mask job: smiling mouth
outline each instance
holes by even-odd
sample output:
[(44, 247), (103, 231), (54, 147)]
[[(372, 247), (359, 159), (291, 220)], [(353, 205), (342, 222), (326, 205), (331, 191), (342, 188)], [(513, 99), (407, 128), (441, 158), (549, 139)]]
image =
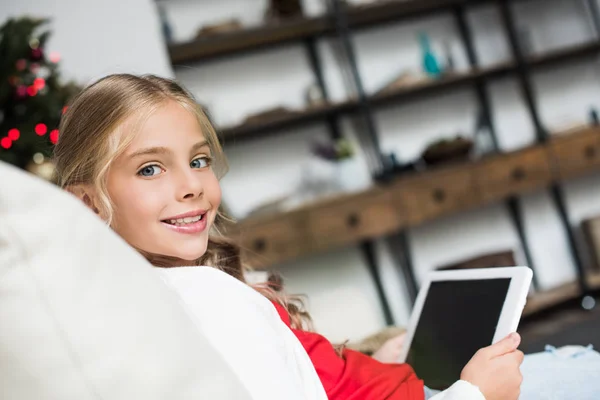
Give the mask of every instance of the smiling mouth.
[(189, 225), (195, 223), (204, 219), (206, 215), (206, 213), (200, 215), (192, 217), (188, 217), (175, 219), (169, 219), (163, 220), (161, 221), (170, 225), (179, 226), (184, 226)]

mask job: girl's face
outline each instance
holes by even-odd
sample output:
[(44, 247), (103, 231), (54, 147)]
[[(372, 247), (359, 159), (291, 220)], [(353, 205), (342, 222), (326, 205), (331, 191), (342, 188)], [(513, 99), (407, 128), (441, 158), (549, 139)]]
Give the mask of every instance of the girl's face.
[(188, 265), (206, 252), (210, 228), (214, 222), (221, 199), (220, 185), (211, 167), (211, 152), (195, 116), (174, 101), (170, 101), (156, 111), (145, 123), (128, 148), (112, 164), (107, 176), (107, 189), (114, 206), (112, 228), (130, 244), (137, 249), (160, 257), (174, 265)]

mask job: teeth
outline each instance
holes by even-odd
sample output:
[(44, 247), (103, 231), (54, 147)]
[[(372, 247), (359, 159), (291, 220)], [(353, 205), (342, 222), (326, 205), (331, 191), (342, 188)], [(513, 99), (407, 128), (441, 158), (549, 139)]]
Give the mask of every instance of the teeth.
[(182, 225), (196, 222), (202, 219), (204, 215), (200, 215), (200, 216), (193, 217), (189, 217), (177, 219), (172, 219), (168, 222), (174, 225)]

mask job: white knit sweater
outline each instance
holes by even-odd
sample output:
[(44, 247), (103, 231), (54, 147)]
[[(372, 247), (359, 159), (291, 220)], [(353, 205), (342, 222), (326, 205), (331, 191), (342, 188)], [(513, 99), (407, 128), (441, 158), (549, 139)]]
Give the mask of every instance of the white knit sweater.
[[(328, 400), (310, 359), (299, 341), (281, 320), (276, 310), (270, 301), (248, 286), (223, 272), (211, 267), (182, 267), (180, 268), (156, 269), (162, 278), (179, 296), (183, 306), (197, 325), (205, 334), (211, 343), (225, 358), (253, 398), (257, 400)], [(431, 400), (485, 400), (480, 391), (474, 386), (464, 381), (459, 381), (450, 388), (434, 396)]]

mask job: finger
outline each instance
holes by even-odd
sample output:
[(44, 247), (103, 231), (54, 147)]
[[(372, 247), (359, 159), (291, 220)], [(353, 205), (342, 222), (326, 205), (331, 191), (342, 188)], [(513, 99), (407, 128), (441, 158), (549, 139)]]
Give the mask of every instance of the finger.
[(396, 345), (402, 346), (404, 344), (406, 336), (406, 332), (404, 332), (393, 339)]
[(484, 349), (484, 352), (487, 357), (492, 358), (498, 357), (512, 352), (516, 350), (520, 343), (521, 339), (519, 333), (513, 333), (508, 336), (500, 341)]
[(518, 365), (521, 365), (524, 359), (524, 353), (522, 352), (523, 351), (517, 350), (513, 353), (510, 354), (514, 354), (515, 360), (517, 361)]

